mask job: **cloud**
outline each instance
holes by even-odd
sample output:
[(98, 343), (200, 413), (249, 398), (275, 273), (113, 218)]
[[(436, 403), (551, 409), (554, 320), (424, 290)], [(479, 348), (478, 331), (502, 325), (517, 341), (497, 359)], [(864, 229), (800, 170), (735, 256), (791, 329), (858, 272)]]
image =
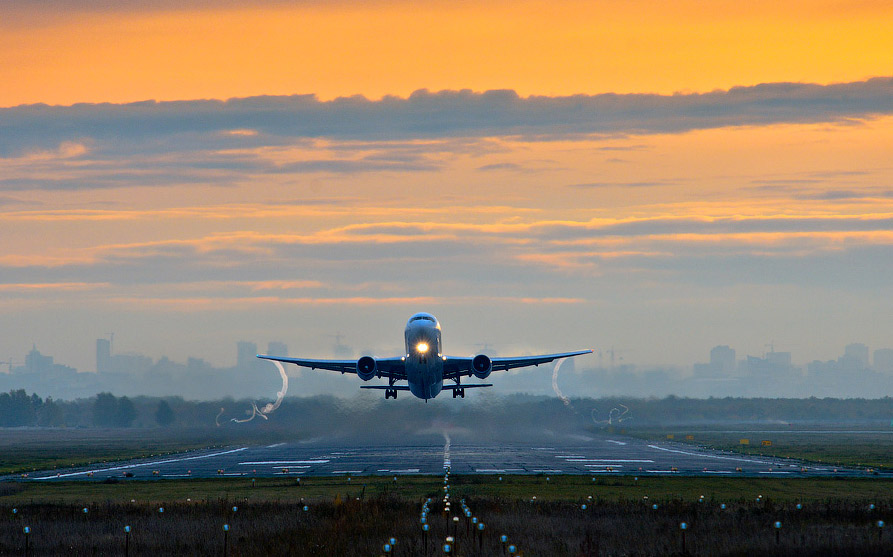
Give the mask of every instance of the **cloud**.
[[(207, 100), (118, 104), (79, 104), (67, 107), (31, 105), (0, 109), (0, 153), (14, 153), (33, 148), (54, 148), (64, 141), (79, 142), (85, 136), (101, 141), (142, 140), (188, 134), (235, 145), (268, 141), (272, 138), (327, 138), (343, 140), (390, 140), (506, 136), (545, 137), (602, 134), (676, 133), (699, 129), (791, 123), (836, 122), (893, 113), (893, 78), (883, 77), (860, 82), (826, 85), (795, 83), (771, 83), (707, 93), (666, 95), (644, 94), (610, 94), (557, 97), (535, 96), (521, 98), (512, 90), (494, 90), (478, 93), (468, 90), (431, 92), (420, 89), (407, 98), (387, 97), (374, 101), (358, 96), (321, 101), (312, 95), (250, 97), (225, 101)], [(257, 135), (231, 135), (226, 131), (252, 129)]]
[[(513, 142), (565, 139), (592, 139), (637, 134), (676, 133), (728, 126), (755, 126), (782, 123), (837, 122), (893, 113), (893, 78), (877, 78), (865, 81), (832, 85), (777, 83), (699, 94), (655, 95), (627, 94), (519, 97), (513, 90), (416, 92), (407, 98), (387, 97), (374, 101), (358, 96), (322, 101), (311, 95), (250, 97), (237, 99), (60, 106), (32, 105), (0, 109), (0, 191), (72, 191), (144, 186), (229, 186), (274, 175), (434, 172), (445, 168), (455, 156), (477, 157), (518, 151)], [(803, 185), (803, 180), (828, 180), (857, 175), (845, 174), (767, 178), (756, 187)], [(648, 187), (662, 185), (663, 181), (595, 181), (573, 187)], [(481, 171), (530, 171), (528, 167), (512, 161), (486, 161), (475, 168)], [(611, 143), (594, 147), (607, 153), (641, 151), (645, 146)]]

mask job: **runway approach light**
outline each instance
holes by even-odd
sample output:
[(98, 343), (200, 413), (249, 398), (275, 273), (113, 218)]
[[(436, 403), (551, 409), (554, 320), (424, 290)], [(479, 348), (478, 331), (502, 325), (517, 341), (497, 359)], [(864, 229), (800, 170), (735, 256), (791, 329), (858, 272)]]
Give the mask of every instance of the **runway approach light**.
[(421, 342), (416, 345), (416, 349), (418, 353), (423, 354), (427, 353), (429, 349), (429, 345), (425, 342)]

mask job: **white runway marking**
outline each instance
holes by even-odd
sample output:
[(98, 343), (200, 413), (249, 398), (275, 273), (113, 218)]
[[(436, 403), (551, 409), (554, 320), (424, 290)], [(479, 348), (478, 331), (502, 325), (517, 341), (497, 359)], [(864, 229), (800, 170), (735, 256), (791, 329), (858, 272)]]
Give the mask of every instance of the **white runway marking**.
[(584, 464), (585, 467), (590, 468), (613, 468), (617, 467), (618, 468), (623, 467), (623, 465), (613, 464)]
[(219, 452), (210, 454), (154, 461), (124, 465), (99, 469), (88, 470), (63, 474), (57, 474), (36, 478), (37, 480), (52, 479), (82, 475), (86, 475), (92, 473), (98, 473), (159, 465), (185, 461), (211, 458), (246, 450), (247, 446), (241, 448)]
[(285, 445), (285, 443), (277, 443), (275, 444), (274, 444), (266, 446), (266, 448), (274, 448)]
[(773, 464), (768, 461), (740, 458), (727, 456), (710, 455), (712, 454), (688, 452), (680, 450), (661, 447), (654, 445), (646, 445), (650, 448), (657, 450), (675, 453), (704, 458), (728, 460), (761, 464)]
[(504, 469), (475, 469), (476, 472), (481, 473), (504, 473), (507, 471)]
[(325, 464), (331, 461), (327, 459), (319, 459), (317, 460), (304, 460), (282, 461), (258, 461), (240, 462), (239, 465), (290, 465), (313, 464)]
[(616, 463), (654, 463), (654, 460), (642, 459), (574, 459), (570, 460), (567, 460), (567, 462), (593, 462)]
[(556, 458), (563, 459), (582, 459), (586, 457), (582, 455), (581, 455), (556, 455)]
[(364, 471), (362, 470), (336, 470), (331, 473), (335, 474), (360, 474)]
[(614, 440), (606, 440), (606, 442), (615, 444), (620, 445), (625, 445), (628, 443)]

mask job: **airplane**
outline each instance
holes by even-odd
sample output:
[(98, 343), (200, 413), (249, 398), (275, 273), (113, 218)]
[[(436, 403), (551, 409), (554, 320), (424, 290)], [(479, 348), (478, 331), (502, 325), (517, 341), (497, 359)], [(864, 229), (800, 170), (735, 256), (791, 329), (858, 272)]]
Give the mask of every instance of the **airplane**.
[[(375, 377), (386, 378), (389, 385), (364, 385), (360, 388), (384, 390), (386, 400), (392, 398), (396, 399), (398, 391), (408, 391), (415, 396), (426, 401), (434, 398), (443, 390), (451, 390), (453, 398), (465, 398), (465, 389), (472, 388), (491, 387), (492, 384), (481, 383), (463, 384), (461, 378), (473, 376), (484, 381), (492, 372), (543, 364), (559, 359), (592, 353), (588, 350), (531, 356), (502, 358), (491, 358), (484, 354), (479, 354), (472, 357), (456, 357), (442, 355), (441, 324), (432, 314), (422, 312), (411, 316), (404, 331), (405, 345), (405, 355), (387, 358), (374, 358), (370, 356), (363, 356), (356, 360), (330, 360), (278, 357), (258, 354), (258, 358), (293, 364), (302, 367), (356, 374), (362, 381), (368, 381)], [(408, 385), (397, 385), (396, 382), (407, 380)], [(444, 385), (444, 380), (452, 380), (454, 384)]]

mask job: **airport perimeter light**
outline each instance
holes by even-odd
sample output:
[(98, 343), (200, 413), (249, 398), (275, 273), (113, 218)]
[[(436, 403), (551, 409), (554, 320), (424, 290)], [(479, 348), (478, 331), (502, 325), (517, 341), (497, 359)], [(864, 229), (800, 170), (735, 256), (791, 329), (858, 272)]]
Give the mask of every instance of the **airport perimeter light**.
[(688, 524), (686, 522), (682, 522), (679, 526), (681, 531), (682, 551), (683, 554), (687, 554), (686, 553), (685, 533), (688, 528)]
[(782, 524), (779, 520), (774, 523), (774, 527), (776, 532), (776, 544), (779, 544), (780, 540), (780, 530), (782, 526)]
[(882, 538), (883, 530), (885, 524), (883, 520), (878, 520), (876, 524), (878, 528), (878, 536), (879, 542)]

